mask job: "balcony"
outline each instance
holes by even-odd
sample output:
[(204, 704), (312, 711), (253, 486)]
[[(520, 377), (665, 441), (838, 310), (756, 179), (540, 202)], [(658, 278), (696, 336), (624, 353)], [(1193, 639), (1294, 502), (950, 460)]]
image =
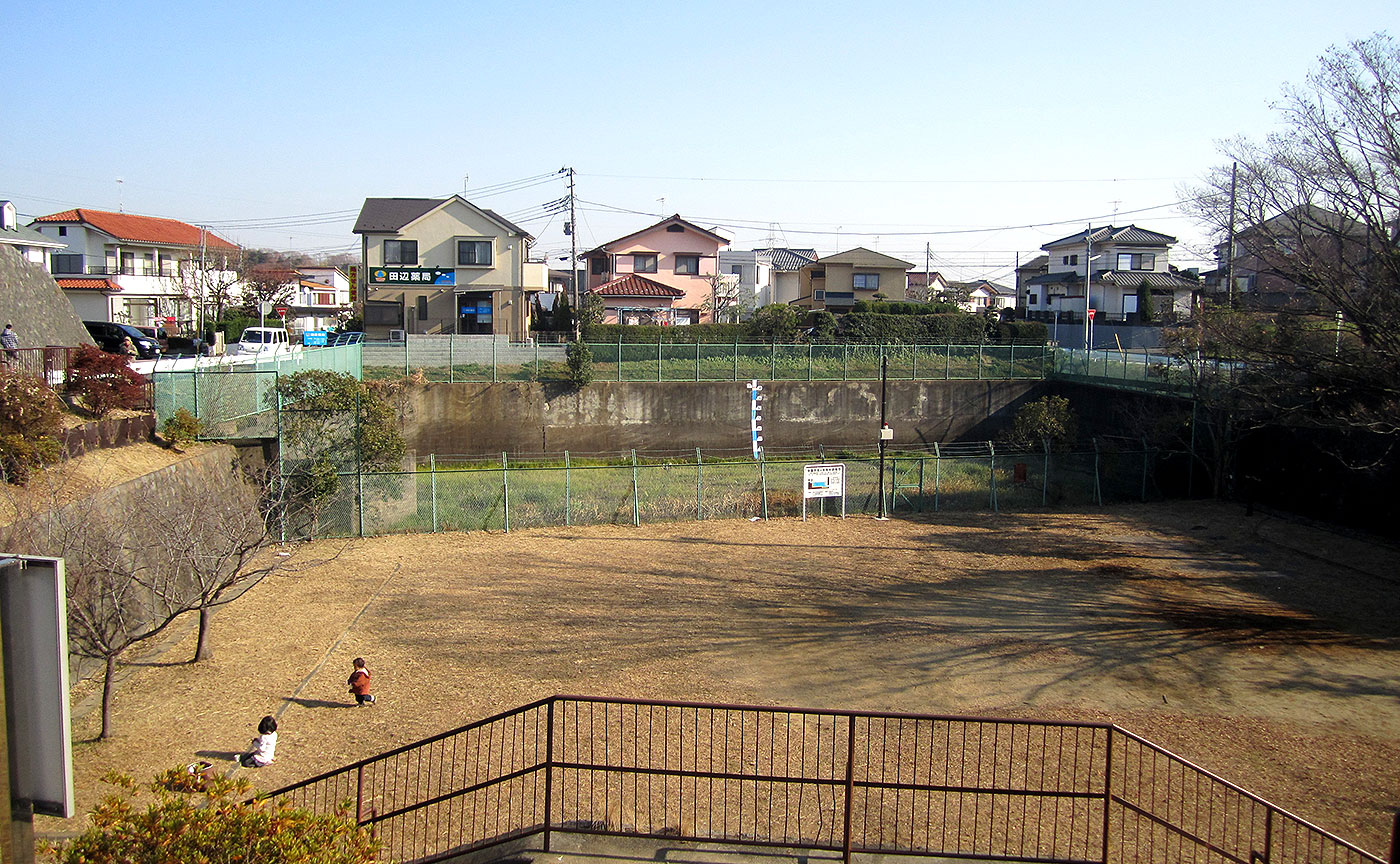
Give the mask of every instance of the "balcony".
[(87, 265), (86, 270), (87, 275), (94, 276), (146, 276), (168, 278), (178, 278), (180, 269), (175, 262), (163, 262), (158, 266), (149, 262), (137, 261), (118, 266), (110, 263), (106, 264)]

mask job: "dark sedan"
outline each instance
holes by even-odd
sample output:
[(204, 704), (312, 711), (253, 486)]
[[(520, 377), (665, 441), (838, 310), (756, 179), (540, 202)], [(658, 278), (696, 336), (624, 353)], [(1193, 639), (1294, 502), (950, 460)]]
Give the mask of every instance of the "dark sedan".
[(139, 359), (151, 359), (157, 357), (161, 351), (159, 342), (142, 332), (132, 325), (115, 322), (92, 321), (83, 322), (99, 348), (110, 353), (125, 354), (124, 345), (126, 339), (130, 339)]

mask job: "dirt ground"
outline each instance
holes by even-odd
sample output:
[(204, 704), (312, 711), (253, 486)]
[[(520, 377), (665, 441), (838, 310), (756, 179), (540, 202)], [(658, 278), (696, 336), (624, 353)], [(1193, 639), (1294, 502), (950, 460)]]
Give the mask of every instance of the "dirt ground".
[[(90, 681), (74, 688), (76, 786), (80, 811), (90, 809), (104, 789), (98, 777), (111, 768), (141, 777), (200, 756), (228, 760), (249, 742), (263, 713), (281, 718), (278, 760), (269, 768), (241, 771), (266, 790), (549, 694), (569, 693), (941, 713), (1112, 720), (1378, 854), (1387, 848), (1393, 806), (1400, 803), (1400, 605), (1393, 549), (1219, 503), (1109, 507), (1080, 513), (941, 515), (881, 522), (870, 518), (715, 522), (389, 537), (307, 547), (292, 560), (325, 564), (269, 577), (215, 616), (212, 659), (192, 666), (193, 627), (178, 627), (161, 647), (130, 664), (115, 699), (115, 738), (99, 743), (96, 688)], [(368, 658), (380, 704), (358, 710), (344, 683), (355, 655)], [(59, 835), (82, 825), (40, 818), (39, 831)]]

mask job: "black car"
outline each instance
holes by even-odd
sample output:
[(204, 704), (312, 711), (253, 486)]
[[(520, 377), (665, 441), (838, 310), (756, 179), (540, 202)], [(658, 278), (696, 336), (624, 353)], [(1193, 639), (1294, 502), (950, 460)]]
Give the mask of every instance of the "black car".
[(132, 325), (115, 322), (93, 321), (83, 321), (84, 324), (100, 349), (111, 353), (124, 354), (124, 341), (129, 338), (136, 350), (138, 359), (151, 359), (160, 355), (160, 345), (158, 341), (143, 333)]

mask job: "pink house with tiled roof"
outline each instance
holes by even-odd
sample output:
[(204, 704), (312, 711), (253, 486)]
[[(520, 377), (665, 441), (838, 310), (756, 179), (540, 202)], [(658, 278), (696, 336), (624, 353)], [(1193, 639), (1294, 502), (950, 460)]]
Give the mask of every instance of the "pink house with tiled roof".
[(51, 272), (83, 320), (114, 321), (146, 326), (173, 322), (178, 329), (191, 333), (198, 323), (198, 300), (213, 290), (241, 296), (234, 263), (240, 247), (208, 230), (178, 220), (79, 208), (35, 218), (28, 226), (46, 238), (64, 245), (51, 253)]
[(648, 227), (600, 246), (582, 255), (588, 266), (588, 292), (603, 299), (606, 323), (652, 323), (684, 325), (712, 321), (719, 250), (728, 247), (728, 238), (687, 221), (677, 214)]

